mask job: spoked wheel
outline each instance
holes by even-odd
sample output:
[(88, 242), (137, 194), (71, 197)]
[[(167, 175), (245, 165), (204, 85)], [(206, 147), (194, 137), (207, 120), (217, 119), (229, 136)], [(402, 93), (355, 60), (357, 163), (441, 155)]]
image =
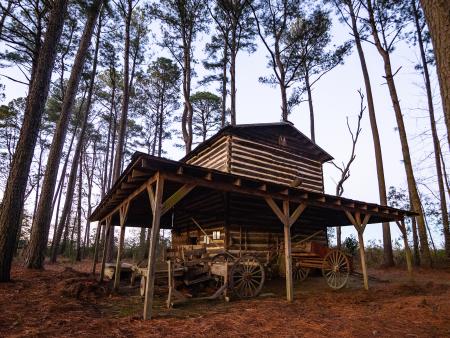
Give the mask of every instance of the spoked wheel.
[(327, 283), (331, 288), (336, 289), (340, 289), (345, 286), (348, 280), (350, 272), (350, 264), (348, 258), (342, 251), (338, 250), (332, 250), (325, 256), (322, 267), (322, 273), (325, 278)]
[(230, 272), (230, 285), (233, 292), (240, 298), (247, 298), (256, 297), (261, 292), (265, 279), (265, 273), (263, 265), (259, 261), (259, 260), (252, 256), (244, 256), (235, 262)]
[(304, 281), (308, 277), (310, 270), (310, 268), (301, 267), (300, 265), (296, 264), (294, 265), (293, 266), (293, 276), (294, 280), (300, 281)]

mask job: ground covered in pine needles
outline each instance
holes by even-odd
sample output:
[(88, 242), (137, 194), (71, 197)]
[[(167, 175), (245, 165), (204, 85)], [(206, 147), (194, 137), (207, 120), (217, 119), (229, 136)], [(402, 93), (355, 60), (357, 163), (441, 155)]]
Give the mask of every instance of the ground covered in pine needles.
[(370, 273), (388, 282), (372, 281), (369, 292), (362, 290), (360, 280), (352, 280), (348, 288), (338, 291), (329, 290), (320, 276), (312, 277), (295, 288), (295, 303), (287, 304), (283, 297), (284, 282), (280, 281), (270, 281), (260, 297), (250, 300), (235, 300), (228, 303), (221, 301), (193, 303), (168, 310), (164, 309), (164, 295), (156, 300), (155, 317), (152, 321), (141, 321), (143, 303), (136, 288), (123, 287), (120, 294), (110, 294), (110, 284), (99, 285), (87, 272), (90, 266), (88, 262), (74, 265), (67, 264), (47, 265), (45, 271), (31, 271), (15, 266), (12, 274), (13, 282), (0, 285), (0, 337), (69, 337), (73, 336), (94, 337), (144, 337), (159, 336), (212, 337), (220, 335), (227, 337), (244, 336), (266, 337), (270, 336), (309, 337), (321, 336), (398, 337), (450, 337), (450, 270), (420, 270), (415, 272), (414, 281), (408, 280), (406, 273), (398, 269), (386, 270), (374, 270)]

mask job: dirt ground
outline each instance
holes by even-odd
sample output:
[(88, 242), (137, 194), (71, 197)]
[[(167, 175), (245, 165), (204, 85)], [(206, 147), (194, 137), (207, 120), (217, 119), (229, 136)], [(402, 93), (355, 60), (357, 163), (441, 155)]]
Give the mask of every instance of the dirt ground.
[(360, 279), (353, 279), (345, 289), (338, 291), (328, 289), (322, 277), (314, 276), (295, 286), (295, 301), (289, 305), (283, 297), (283, 280), (270, 281), (260, 297), (251, 300), (215, 301), (188, 304), (168, 310), (163, 307), (163, 295), (158, 299), (154, 308), (155, 318), (149, 322), (141, 320), (143, 304), (137, 290), (124, 286), (120, 294), (113, 295), (109, 291), (109, 284), (99, 285), (88, 274), (90, 263), (84, 262), (76, 265), (65, 264), (47, 265), (45, 271), (30, 271), (16, 265), (12, 271), (13, 282), (0, 285), (0, 337), (7, 337), (144, 337), (161, 336), (214, 337), (220, 335), (226, 337), (314, 337), (318, 336), (341, 337), (355, 336), (366, 337), (450, 337), (450, 270), (419, 270), (415, 272), (413, 281), (408, 280), (406, 273), (400, 269), (370, 271), (371, 275), (387, 281), (371, 281), (369, 292), (362, 290)]

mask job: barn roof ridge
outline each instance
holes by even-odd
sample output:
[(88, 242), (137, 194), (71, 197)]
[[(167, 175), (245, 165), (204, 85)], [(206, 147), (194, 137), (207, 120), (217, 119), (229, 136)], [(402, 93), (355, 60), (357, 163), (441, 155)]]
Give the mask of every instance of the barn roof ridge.
[(222, 128), (215, 134), (203, 142), (199, 144), (192, 150), (182, 158), (179, 161), (184, 162), (198, 154), (212, 144), (221, 137), (227, 135), (234, 135), (233, 131), (240, 129), (248, 128), (271, 127), (288, 127), (292, 128), (295, 133), (304, 140), (310, 143), (311, 147), (318, 153), (323, 162), (327, 162), (334, 159), (331, 155), (318, 145), (314, 142), (297, 128), (295, 126), (292, 122), (288, 121), (281, 121), (277, 122), (250, 123), (233, 125), (228, 125)]

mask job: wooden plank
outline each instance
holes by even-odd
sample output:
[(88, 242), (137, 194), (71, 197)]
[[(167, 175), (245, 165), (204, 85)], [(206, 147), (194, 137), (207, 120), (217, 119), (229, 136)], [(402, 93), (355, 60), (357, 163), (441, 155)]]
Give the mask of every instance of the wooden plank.
[(125, 226), (123, 223), (120, 227), (120, 237), (118, 245), (118, 249), (116, 263), (114, 278), (114, 285), (113, 287), (115, 291), (119, 290), (120, 283), (121, 267), (121, 260), (123, 252), (124, 241), (125, 231)]
[(285, 217), (284, 226), (284, 234), (285, 256), (285, 261), (286, 273), (285, 271), (286, 277), (286, 295), (288, 303), (293, 301), (293, 286), (292, 267), (291, 244), (291, 238), (289, 220), (289, 202), (287, 201), (283, 204)]
[(162, 208), (161, 215), (162, 216), (168, 211), (172, 208), (191, 191), (195, 188), (195, 184), (185, 184), (178, 190), (168, 198), (166, 200), (163, 204)]
[(405, 252), (406, 260), (407, 264), (407, 268), (409, 276), (412, 277), (413, 272), (412, 261), (412, 255), (411, 250), (409, 246), (407, 234), (406, 226), (403, 220), (401, 221), (396, 221), (396, 223), (400, 230), (402, 234), (403, 242), (404, 240)]
[(103, 245), (103, 249), (102, 260), (101, 265), (100, 278), (99, 277), (100, 282), (103, 282), (104, 276), (104, 271), (106, 262), (106, 258), (108, 246), (109, 236), (111, 229), (111, 217), (107, 217), (106, 220), (106, 230), (105, 237)]
[(100, 243), (100, 237), (102, 226), (102, 221), (98, 222), (96, 235), (95, 239), (94, 250), (94, 255), (93, 262), (92, 273), (95, 277), (96, 270), (96, 266), (98, 259), (98, 250)]
[(150, 207), (151, 207), (152, 213), (154, 213), (155, 199), (155, 197), (153, 189), (152, 184), (147, 184), (147, 188), (146, 186), (148, 197), (149, 197)]
[(157, 175), (153, 217), (149, 247), (147, 275), (145, 292), (145, 296), (143, 316), (144, 319), (151, 319), (152, 313), (153, 298), (154, 294), (154, 289), (156, 254), (156, 249), (159, 237), (160, 223), (161, 214), (162, 206), (162, 199), (164, 187), (164, 177), (160, 176), (159, 173)]
[(129, 194), (127, 194), (123, 197), (125, 197), (122, 202), (106, 215), (105, 214), (104, 218), (109, 217), (113, 215), (119, 211), (121, 207), (122, 207), (127, 203), (131, 202), (134, 199), (145, 190), (147, 189), (147, 185), (150, 184), (154, 183), (156, 179), (155, 175), (151, 177), (145, 182), (141, 185), (135, 190)]
[(273, 199), (274, 198), (268, 197), (265, 198), (265, 199), (267, 203), (283, 224), (285, 223), (285, 216)]
[(300, 216), (304, 211), (306, 209), (307, 205), (306, 203), (301, 203), (295, 210), (289, 218), (289, 226), (291, 226), (297, 221)]
[(363, 234), (366, 226), (370, 218), (370, 214), (366, 214), (363, 221), (361, 223), (361, 216), (359, 211), (356, 211), (354, 216), (349, 211), (345, 211), (346, 214), (351, 223), (353, 224), (356, 229), (358, 234), (359, 248), (360, 257), (363, 276), (364, 287), (367, 291), (369, 287), (368, 281), (368, 277), (367, 266), (365, 256), (365, 251)]

